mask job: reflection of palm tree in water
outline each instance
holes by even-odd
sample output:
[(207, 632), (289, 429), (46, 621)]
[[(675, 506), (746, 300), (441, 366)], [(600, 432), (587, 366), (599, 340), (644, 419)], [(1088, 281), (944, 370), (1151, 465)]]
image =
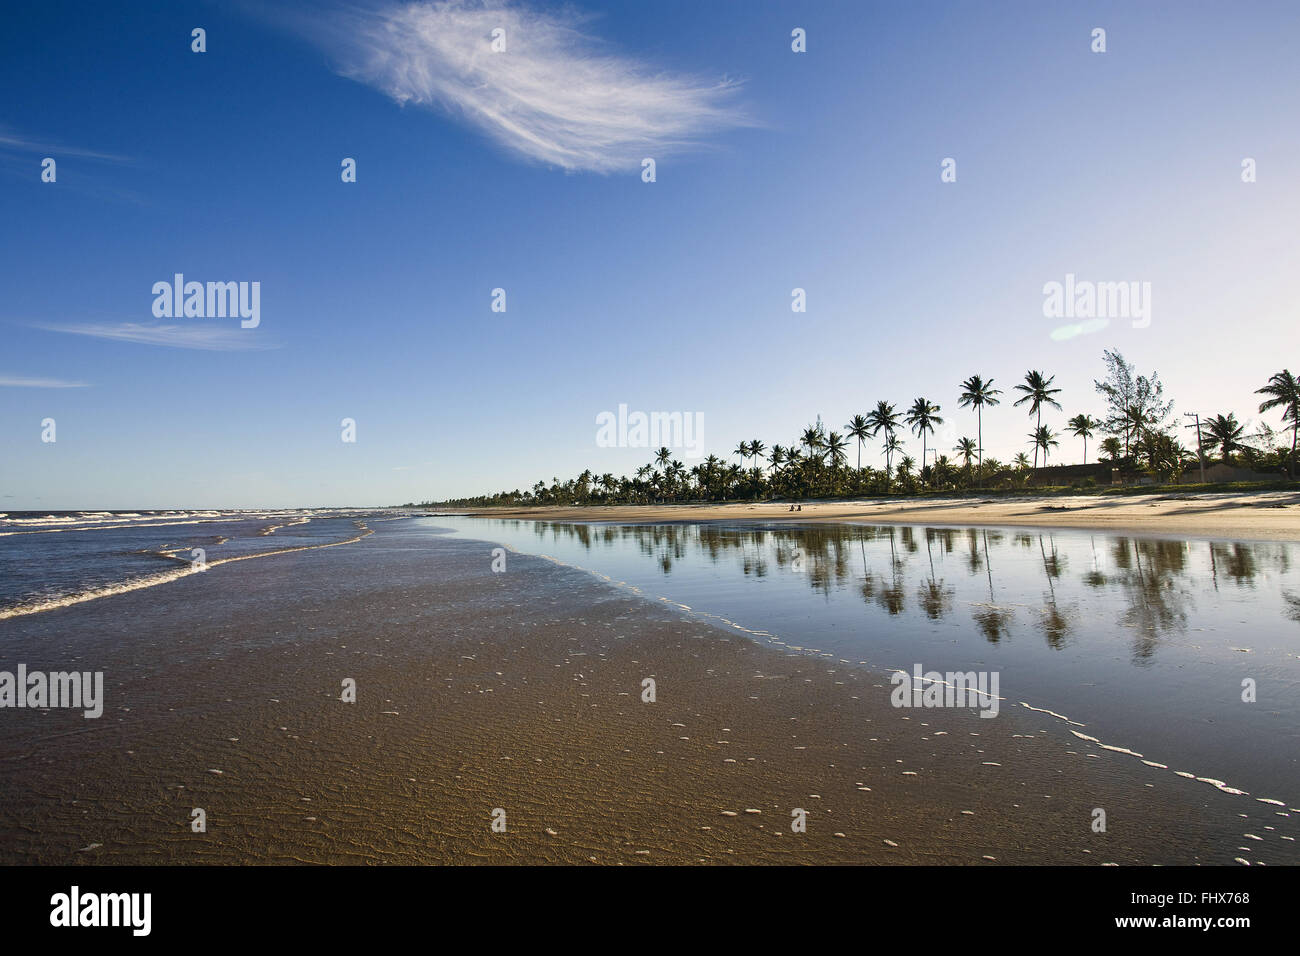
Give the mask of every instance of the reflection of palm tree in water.
[[(891, 580), (888, 582), (867, 571), (860, 589), (864, 601), (874, 602), (892, 616), (900, 614), (905, 610), (905, 596), (903, 588), (903, 564), (898, 558), (895, 543), (895, 528), (891, 525), (888, 529), (890, 549), (890, 558)], [(904, 528), (905, 533), (910, 534), (910, 529)]]
[(1163, 632), (1184, 630), (1186, 624), (1186, 613), (1182, 605), (1193, 600), (1190, 592), (1174, 592), (1174, 579), (1184, 569), (1185, 545), (1179, 542), (1157, 541), (1142, 543), (1132, 539), (1131, 562), (1129, 551), (1130, 539), (1118, 539), (1115, 546), (1116, 564), (1132, 572), (1123, 578), (1130, 606), (1121, 618), (1121, 623), (1136, 630), (1133, 653), (1134, 663), (1144, 663), (1151, 660)]
[(954, 589), (945, 587), (942, 580), (936, 581), (931, 543), (935, 533), (934, 529), (926, 528), (925, 533), (930, 572), (928, 580), (918, 589), (918, 599), (928, 617), (935, 620), (939, 619), (949, 610)]
[(1060, 577), (1063, 566), (1054, 541), (1050, 557), (1043, 543), (1043, 537), (1039, 534), (1038, 539), (1049, 591), (1044, 597), (1046, 604), (1043, 614), (1042, 625), (1049, 646), (1057, 650), (1064, 646), (1070, 626), (1069, 622), (1058, 606), (1054, 588), (1054, 579)]
[(1095, 536), (1090, 536), (1090, 542), (1093, 559), (1093, 568), (1083, 576), (1083, 582), (1087, 585), (1095, 588), (1103, 586), (1106, 583), (1107, 579), (1104, 573), (1101, 569), (1099, 556), (1097, 552)]
[(1217, 580), (1216, 553), (1224, 560), (1225, 572), (1238, 586), (1252, 584), (1257, 572), (1255, 557), (1252, 549), (1239, 543), (1228, 545), (1211, 543), (1210, 549), (1212, 568)]
[[(989, 592), (989, 603), (987, 607), (976, 610), (973, 615), (979, 629), (989, 643), (998, 644), (1004, 636), (1009, 636), (1009, 626), (1014, 617), (1012, 610), (999, 607), (996, 600), (991, 573), (991, 562), (988, 552), (988, 533), (985, 529), (982, 533), (983, 543), (983, 562), (987, 576)], [(974, 556), (978, 561), (978, 552)]]

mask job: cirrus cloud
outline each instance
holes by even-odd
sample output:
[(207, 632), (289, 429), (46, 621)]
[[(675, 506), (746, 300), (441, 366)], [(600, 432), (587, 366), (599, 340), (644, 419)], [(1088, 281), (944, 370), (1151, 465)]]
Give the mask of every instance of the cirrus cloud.
[[(706, 135), (750, 123), (730, 102), (739, 85), (729, 80), (712, 80), (655, 70), (635, 58), (602, 50), (599, 41), (581, 32), (577, 15), (529, 10), (506, 0), (435, 0), (427, 2), (356, 9), (334, 15), (309, 30), (337, 58), (339, 72), (383, 92), (397, 102), (435, 109), (463, 119), (515, 154), (568, 170), (606, 173), (638, 167), (643, 159), (704, 146)], [(504, 30), (505, 52), (492, 51), (493, 30)]]
[(121, 342), (175, 348), (214, 351), (258, 351), (279, 347), (264, 338), (250, 336), (247, 330), (211, 325), (148, 324), (131, 322), (119, 323), (39, 324), (34, 327), (47, 331), (79, 335)]
[(7, 375), (0, 372), (0, 387), (45, 388), (81, 388), (88, 387), (87, 383), (69, 381), (58, 379)]

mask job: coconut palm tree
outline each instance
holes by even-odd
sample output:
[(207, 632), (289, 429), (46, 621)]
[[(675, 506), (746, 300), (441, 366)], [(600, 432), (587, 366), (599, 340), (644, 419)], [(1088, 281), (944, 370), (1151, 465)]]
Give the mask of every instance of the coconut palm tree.
[(722, 476), (723, 484), (723, 500), (726, 500), (727, 490), (738, 482), (741, 477), (742, 473), (740, 466), (732, 464), (727, 466)]
[(1101, 423), (1084, 414), (1079, 414), (1070, 419), (1067, 423), (1067, 427), (1075, 436), (1083, 439), (1084, 452), (1083, 457), (1083, 463), (1087, 465), (1087, 456), (1086, 451), (1087, 439), (1093, 436), (1095, 429), (1099, 427)]
[(1241, 441), (1245, 427), (1236, 421), (1234, 414), (1230, 413), (1226, 416), (1221, 414), (1207, 419), (1203, 424), (1207, 433), (1203, 441), (1204, 448), (1208, 450), (1218, 449), (1223, 463), (1228, 465), (1231, 452), (1245, 450), (1245, 446)]
[(742, 459), (742, 461), (750, 456), (750, 447), (748, 441), (740, 441), (732, 453)]
[(898, 439), (897, 435), (893, 433), (887, 433), (883, 445), (882, 453), (887, 458), (885, 474), (887, 480), (892, 473), (891, 466), (893, 456), (903, 450), (904, 443)]
[(831, 464), (832, 470), (836, 470), (844, 465), (847, 459), (846, 449), (849, 443), (836, 432), (831, 431), (825, 441), (826, 452)]
[(977, 433), (979, 462), (982, 467), (982, 407), (995, 407), (1001, 402), (996, 396), (1002, 394), (1001, 390), (993, 388), (993, 378), (985, 382), (980, 375), (973, 375), (962, 383), (962, 391), (959, 397), (959, 407), (974, 407), (977, 412)]
[(1297, 437), (1300, 433), (1300, 381), (1285, 367), (1281, 372), (1273, 374), (1266, 385), (1255, 392), (1270, 397), (1258, 406), (1261, 413), (1278, 408), (1283, 410), (1282, 418), (1284, 423), (1290, 423), (1293, 433), (1293, 440), (1288, 475), (1294, 479), (1297, 444)]
[(900, 425), (899, 417), (893, 404), (880, 400), (873, 411), (867, 416), (873, 439), (883, 430), (886, 437), (884, 453), (887, 459), (886, 471), (888, 475), (891, 468), (893, 452), (898, 450), (901, 444), (894, 440), (891, 447), (891, 440)]
[(671, 459), (671, 451), (666, 447), (660, 447), (655, 454), (655, 462), (663, 469)]
[(953, 450), (963, 460), (964, 466), (969, 477), (972, 459), (976, 456), (978, 449), (976, 441), (968, 437), (961, 437)]
[[(1029, 414), (1036, 416), (1036, 433), (1041, 427), (1041, 407), (1046, 404), (1060, 410), (1062, 406), (1055, 400), (1054, 396), (1061, 393), (1061, 389), (1051, 387), (1054, 381), (1054, 376), (1047, 377), (1042, 371), (1032, 370), (1026, 373), (1024, 382), (1015, 386), (1016, 390), (1025, 394), (1012, 404), (1017, 407), (1027, 402), (1031, 403)], [(1034, 467), (1037, 468), (1037, 455), (1039, 446), (1035, 443), (1035, 454)]]
[(786, 461), (787, 449), (783, 446), (779, 444), (774, 444), (771, 448), (769, 455), (772, 471), (774, 476), (782, 464)]
[(1030, 460), (1024, 451), (1017, 453), (1014, 459), (1014, 464), (1017, 469), (1024, 470), (1030, 468)]
[(1124, 410), (1123, 425), (1125, 433), (1125, 445), (1127, 450), (1131, 450), (1133, 445), (1143, 442), (1149, 429), (1156, 424), (1153, 413), (1145, 409), (1140, 405), (1130, 405)]
[(845, 427), (848, 438), (857, 439), (858, 447), (857, 468), (861, 471), (861, 453), (863, 441), (871, 435), (871, 424), (865, 416), (859, 414), (854, 416)]
[(923, 397), (918, 397), (906, 413), (905, 420), (915, 434), (923, 439), (923, 453), (921, 464), (922, 474), (925, 470), (926, 451), (927, 435), (933, 432), (935, 425), (943, 424), (944, 420), (936, 414), (941, 410), (940, 406), (931, 403)]
[(766, 449), (766, 445), (761, 440), (755, 439), (750, 442), (750, 446), (751, 467), (757, 467), (757, 458), (762, 455)]
[(1035, 447), (1035, 460), (1039, 449), (1043, 451), (1043, 461), (1045, 466), (1048, 459), (1050, 448), (1059, 446), (1059, 442), (1048, 427), (1040, 425), (1035, 431), (1028, 436)]
[(824, 429), (820, 421), (814, 426), (808, 426), (803, 433), (799, 442), (807, 448), (807, 456), (809, 460), (820, 460), (824, 457), (825, 439)]

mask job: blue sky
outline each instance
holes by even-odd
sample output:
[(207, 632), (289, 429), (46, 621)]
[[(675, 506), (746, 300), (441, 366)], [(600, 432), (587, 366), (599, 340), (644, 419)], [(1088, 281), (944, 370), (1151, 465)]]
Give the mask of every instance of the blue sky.
[[(0, 511), (34, 509), (374, 505), (524, 487), (585, 469), (629, 474), (649, 452), (596, 447), (596, 415), (617, 408), (701, 413), (706, 451), (726, 455), (741, 438), (787, 443), (819, 414), (834, 428), (883, 398), (905, 406), (921, 394), (942, 406), (941, 448), (975, 432), (974, 414), (956, 407), (959, 381), (978, 372), (1008, 392), (1030, 367), (1056, 374), (1064, 410), (1044, 418), (1055, 429), (1074, 413), (1102, 411), (1092, 386), (1106, 347), (1161, 375), (1177, 409), (1259, 420), (1253, 390), (1284, 365), (1300, 366), (1297, 224), (1300, 219), (1300, 16), (1292, 4), (655, 3), (514, 3), (274, 7), (172, 3), (26, 5), (9, 12), (0, 39), (0, 282)], [(1151, 283), (1151, 325), (1115, 318), (1102, 330), (1056, 341), (1041, 288), (1065, 278)], [(254, 330), (221, 318), (155, 319), (151, 287), (179, 272), (196, 281), (260, 281), (262, 323)], [(986, 452), (1005, 460), (1024, 448), (1030, 420), (1007, 400), (984, 417)], [(508, 24), (505, 53), (490, 53), (492, 22)], [(656, 157), (657, 182), (641, 181), (641, 156)], [(342, 158), (357, 159), (357, 183), (340, 182)], [(807, 290), (807, 313), (791, 313), (792, 288)], [(790, 51), (792, 28), (807, 30), (807, 53)], [(207, 53), (191, 53), (192, 28), (206, 29)], [(1242, 158), (1256, 159), (1258, 182), (1241, 182)], [(944, 157), (957, 160), (957, 182), (939, 181)], [(1090, 52), (1092, 28), (1106, 29), (1106, 53)], [(1079, 460), (1078, 441), (1063, 438), (1059, 460)], [(57, 182), (40, 181), (45, 156), (57, 160)], [(357, 442), (340, 440), (342, 418), (357, 421)], [(44, 418), (57, 421), (57, 442), (40, 441)], [(507, 312), (490, 311), (496, 287), (506, 289)]]

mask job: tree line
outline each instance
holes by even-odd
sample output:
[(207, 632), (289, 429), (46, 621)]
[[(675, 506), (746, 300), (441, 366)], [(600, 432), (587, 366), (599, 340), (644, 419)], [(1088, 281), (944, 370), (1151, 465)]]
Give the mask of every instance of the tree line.
[[(738, 461), (730, 462), (713, 454), (688, 468), (663, 446), (630, 477), (586, 470), (571, 480), (539, 481), (531, 488), (419, 505), (569, 505), (826, 498), (1027, 487), (1031, 477), (1047, 464), (1067, 435), (1081, 442), (1085, 463), (1089, 441), (1099, 436), (1098, 459), (1130, 477), (1147, 476), (1158, 482), (1178, 481), (1187, 467), (1212, 460), (1295, 478), (1300, 427), (1300, 382), (1287, 368), (1272, 375), (1255, 394), (1262, 396), (1259, 413), (1281, 411), (1282, 433), (1263, 423), (1250, 436), (1232, 412), (1198, 419), (1197, 437), (1185, 444), (1158, 374), (1142, 375), (1116, 350), (1103, 351), (1106, 375), (1093, 383), (1108, 410), (1102, 419), (1076, 413), (1059, 433), (1041, 422), (1044, 409), (1063, 410), (1054, 376), (1030, 369), (1006, 397), (991, 379), (975, 373), (961, 383), (957, 405), (975, 412), (976, 437), (961, 437), (949, 452), (933, 448), (929, 439), (944, 422), (942, 406), (920, 396), (905, 408), (881, 399), (867, 414), (856, 414), (839, 430), (828, 430), (820, 418), (788, 444), (767, 444), (760, 439), (741, 441), (731, 453)], [(1004, 396), (1032, 420), (1023, 450), (1007, 464), (982, 453), (983, 412), (1001, 406)], [(862, 445), (868, 439), (881, 439), (883, 468), (862, 465)], [(920, 465), (906, 450), (908, 434), (921, 444)], [(848, 463), (856, 442), (855, 465)]]

